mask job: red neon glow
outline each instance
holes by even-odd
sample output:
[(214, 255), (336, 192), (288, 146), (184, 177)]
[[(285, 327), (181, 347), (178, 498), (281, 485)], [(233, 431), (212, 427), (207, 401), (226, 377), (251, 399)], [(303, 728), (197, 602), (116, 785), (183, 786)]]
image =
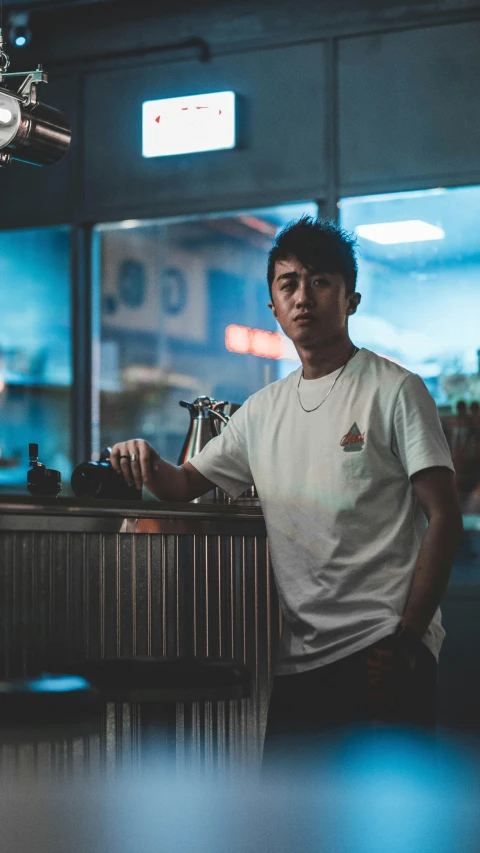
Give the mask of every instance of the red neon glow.
[(248, 353), (250, 350), (250, 329), (246, 327), (235, 325), (229, 325), (225, 331), (225, 344), (227, 349), (233, 352), (242, 353)]
[(283, 354), (283, 342), (279, 334), (269, 332), (260, 330), (252, 330), (250, 335), (251, 343), (251, 352), (255, 355), (267, 358), (280, 359)]
[(275, 359), (281, 359), (284, 355), (284, 343), (282, 338), (279, 334), (237, 325), (229, 325), (225, 331), (225, 346), (230, 351), (243, 354), (250, 353), (260, 357)]

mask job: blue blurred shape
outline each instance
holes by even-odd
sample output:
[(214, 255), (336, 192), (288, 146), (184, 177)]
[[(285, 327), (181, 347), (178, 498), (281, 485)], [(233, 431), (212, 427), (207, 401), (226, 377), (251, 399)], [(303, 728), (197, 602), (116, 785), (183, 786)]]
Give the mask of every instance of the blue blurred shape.
[(458, 745), (453, 748), (448, 742), (416, 730), (380, 728), (374, 731), (353, 733), (340, 743), (336, 755), (336, 778), (342, 793), (338, 803), (339, 850), (360, 853), (412, 853), (452, 853), (470, 849), (469, 839), (472, 829), (472, 803), (478, 800), (479, 778), (477, 769)]
[(63, 676), (48, 675), (26, 681), (24, 683), (28, 691), (32, 692), (59, 693), (63, 693), (89, 689), (89, 684), (84, 678), (77, 676)]

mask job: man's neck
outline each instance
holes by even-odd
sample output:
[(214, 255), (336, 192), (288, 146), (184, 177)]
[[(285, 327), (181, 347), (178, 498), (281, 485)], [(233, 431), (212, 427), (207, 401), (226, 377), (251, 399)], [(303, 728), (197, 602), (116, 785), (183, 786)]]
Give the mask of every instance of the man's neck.
[(298, 348), (297, 351), (303, 367), (303, 375), (304, 379), (309, 380), (320, 378), (329, 374), (339, 369), (352, 357), (355, 348), (349, 337), (339, 342), (335, 343), (308, 349)]

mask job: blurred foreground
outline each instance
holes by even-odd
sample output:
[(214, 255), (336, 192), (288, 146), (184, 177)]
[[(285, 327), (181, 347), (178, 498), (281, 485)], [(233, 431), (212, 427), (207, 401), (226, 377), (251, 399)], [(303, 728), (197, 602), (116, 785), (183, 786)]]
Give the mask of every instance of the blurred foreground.
[(279, 758), (261, 771), (230, 768), (224, 774), (178, 767), (175, 761), (153, 749), (151, 761), (122, 771), (121, 764), (112, 772), (69, 773), (65, 767), (56, 775), (42, 773), (40, 751), (30, 772), (16, 772), (8, 761), (0, 767), (0, 821), (3, 853), (111, 853), (182, 853), (193, 849), (197, 853), (271, 853), (291, 851), (341, 853), (469, 853), (480, 849), (480, 739), (444, 733), (435, 738), (415, 731), (380, 729), (366, 731), (358, 728), (329, 733), (317, 742), (307, 741), (285, 744)]

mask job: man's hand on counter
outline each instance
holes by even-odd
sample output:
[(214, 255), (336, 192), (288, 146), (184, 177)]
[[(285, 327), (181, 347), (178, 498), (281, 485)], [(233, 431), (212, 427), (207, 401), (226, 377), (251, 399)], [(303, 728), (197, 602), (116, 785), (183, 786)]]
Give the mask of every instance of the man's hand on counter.
[(141, 489), (144, 484), (150, 491), (156, 478), (156, 474), (161, 468), (161, 459), (154, 449), (146, 441), (139, 439), (134, 439), (128, 441), (115, 444), (110, 455), (110, 461), (114, 469), (123, 475), (128, 485)]
[(123, 475), (128, 485), (133, 486), (140, 490), (144, 486), (156, 497), (162, 500), (179, 501), (188, 502), (215, 488), (214, 484), (206, 478), (192, 465), (188, 462), (181, 466), (175, 466), (162, 459), (149, 443), (141, 439), (132, 439), (114, 444), (110, 456), (110, 461), (114, 470)]

